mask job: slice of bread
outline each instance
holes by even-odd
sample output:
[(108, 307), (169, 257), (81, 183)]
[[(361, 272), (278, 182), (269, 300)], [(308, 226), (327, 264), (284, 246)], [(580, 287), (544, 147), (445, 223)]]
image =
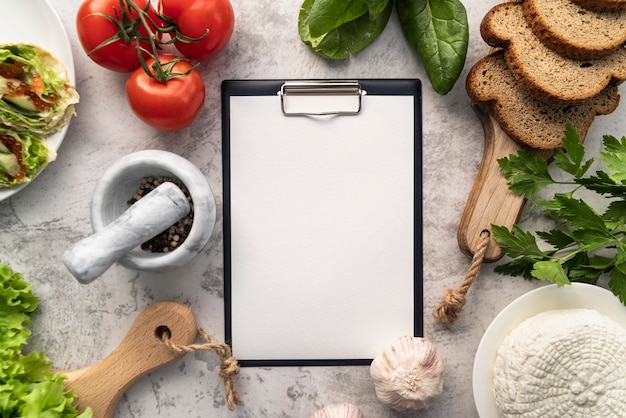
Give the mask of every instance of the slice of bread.
[(583, 138), (597, 115), (612, 113), (617, 108), (620, 99), (617, 87), (612, 85), (606, 87), (598, 95), (579, 103), (568, 105), (550, 105), (536, 99), (525, 91), (516, 81), (506, 63), (503, 50), (496, 50), (480, 60), (471, 68), (466, 80), (466, 89), (471, 99), (488, 105), (493, 115), (505, 132), (513, 139), (520, 143), (535, 149), (553, 149), (561, 147), (567, 120), (571, 121)]
[(626, 47), (618, 48), (613, 54), (597, 60), (574, 60), (563, 57), (546, 46), (534, 35), (524, 16), (521, 2), (506, 2), (494, 6), (487, 14), (481, 23), (480, 29), (483, 39), (491, 46), (504, 48), (506, 61), (513, 74), (523, 88), (535, 97), (547, 103), (566, 104), (585, 100), (597, 95), (608, 85), (620, 85), (626, 78)]
[(626, 8), (620, 11), (606, 12), (596, 12), (585, 9), (577, 5), (570, 0), (522, 0), (524, 15), (533, 32), (541, 42), (564, 57), (580, 60), (598, 59), (612, 53), (626, 41)]
[(613, 11), (622, 10), (626, 8), (626, 0), (570, 0), (574, 3), (588, 10), (597, 11), (601, 12), (604, 11)]

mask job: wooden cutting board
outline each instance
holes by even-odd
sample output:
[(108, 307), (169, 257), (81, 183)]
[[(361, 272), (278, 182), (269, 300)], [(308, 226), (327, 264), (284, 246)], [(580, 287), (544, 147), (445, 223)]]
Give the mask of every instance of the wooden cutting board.
[[(470, 257), (474, 256), (481, 240), (480, 236), (483, 231), (492, 231), (491, 224), (505, 226), (510, 229), (519, 219), (523, 211), (526, 201), (523, 197), (510, 191), (507, 184), (506, 179), (500, 170), (497, 160), (518, 152), (522, 149), (548, 159), (552, 156), (553, 150), (534, 150), (523, 146), (508, 136), (491, 114), (485, 105), (472, 102), (472, 106), (482, 124), (484, 132), (484, 152), (471, 190), (459, 224), (457, 236), (459, 246), (462, 252)], [(491, 235), (484, 257), (482, 262), (493, 262), (499, 260), (504, 254)]]
[(180, 346), (187, 346), (195, 341), (198, 331), (194, 315), (189, 307), (175, 302), (164, 301), (153, 304), (144, 310), (136, 319), (122, 341), (112, 353), (95, 364), (78, 370), (56, 372), (65, 374), (68, 378), (65, 382), (67, 389), (73, 389), (77, 397), (76, 404), (81, 412), (87, 407), (92, 407), (94, 418), (109, 418), (113, 416), (117, 405), (124, 392), (140, 377), (158, 368), (181, 358), (185, 352), (176, 352), (167, 347), (162, 339), (164, 333), (169, 332), (171, 343)]

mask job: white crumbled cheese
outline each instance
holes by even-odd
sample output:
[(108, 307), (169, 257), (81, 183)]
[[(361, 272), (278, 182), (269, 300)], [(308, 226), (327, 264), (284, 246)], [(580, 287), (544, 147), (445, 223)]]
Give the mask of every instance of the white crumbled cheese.
[(595, 310), (585, 309), (564, 309), (544, 312), (526, 320), (509, 334), (498, 349), (494, 372), (494, 395), (501, 417), (530, 418), (597, 418), (626, 417), (626, 329), (616, 322)]

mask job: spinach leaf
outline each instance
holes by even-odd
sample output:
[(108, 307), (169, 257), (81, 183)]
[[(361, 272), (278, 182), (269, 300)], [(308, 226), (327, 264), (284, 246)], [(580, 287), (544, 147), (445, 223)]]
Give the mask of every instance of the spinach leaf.
[(365, 0), (318, 0), (312, 2), (309, 12), (309, 27), (312, 37), (318, 37), (338, 28), (345, 23), (355, 20), (368, 12), (368, 7)]
[(434, 90), (440, 94), (445, 95), (452, 89), (464, 66), (468, 46), (469, 32), (466, 10), (460, 0), (396, 0), (396, 8), (404, 34), (410, 44), (414, 46), (425, 68)]
[(317, 54), (332, 59), (347, 59), (352, 54), (358, 53), (376, 39), (382, 32), (386, 26), (393, 8), (393, 0), (305, 0), (300, 11), (298, 25), (299, 34), (304, 43), (312, 47)]

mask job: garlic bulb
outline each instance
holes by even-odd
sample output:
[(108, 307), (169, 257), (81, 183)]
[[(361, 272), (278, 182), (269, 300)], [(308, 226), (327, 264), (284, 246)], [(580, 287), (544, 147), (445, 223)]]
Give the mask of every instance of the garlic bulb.
[(309, 418), (364, 418), (359, 408), (353, 404), (347, 403), (340, 403), (338, 404), (332, 404), (325, 407), (312, 414)]
[(370, 374), (374, 382), (376, 394), (379, 400), (399, 412), (406, 413), (428, 408), (432, 400), (441, 394), (443, 387), (444, 364), (431, 342), (424, 338), (418, 337), (405, 336), (400, 338), (374, 359), (370, 367)]

